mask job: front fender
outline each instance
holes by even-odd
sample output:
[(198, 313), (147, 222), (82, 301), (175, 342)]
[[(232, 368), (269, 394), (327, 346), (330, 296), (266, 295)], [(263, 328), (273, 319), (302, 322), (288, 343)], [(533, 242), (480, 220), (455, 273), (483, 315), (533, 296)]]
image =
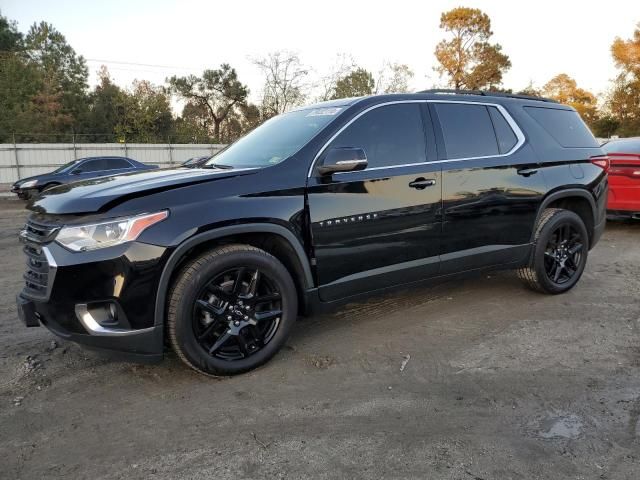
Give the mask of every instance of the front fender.
[(225, 226), (191, 236), (180, 243), (171, 254), (165, 265), (161, 275), (155, 305), (155, 325), (163, 325), (165, 313), (166, 298), (172, 274), (180, 261), (189, 250), (205, 242), (233, 235), (252, 233), (270, 233), (278, 235), (285, 239), (296, 253), (304, 274), (304, 289), (311, 289), (314, 285), (313, 278), (309, 261), (303, 246), (295, 235), (289, 230), (283, 226), (270, 223), (249, 223), (245, 224)]

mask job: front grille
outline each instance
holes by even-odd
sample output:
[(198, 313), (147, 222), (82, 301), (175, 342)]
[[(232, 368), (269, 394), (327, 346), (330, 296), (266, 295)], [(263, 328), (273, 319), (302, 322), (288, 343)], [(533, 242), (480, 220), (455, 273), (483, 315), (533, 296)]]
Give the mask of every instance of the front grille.
[(42, 300), (47, 300), (49, 296), (55, 272), (55, 265), (52, 265), (48, 258), (45, 244), (51, 243), (60, 227), (48, 225), (29, 220), (23, 229), (20, 233), (20, 240), (24, 243), (23, 251), (27, 257), (26, 260), (27, 269), (23, 276), (25, 283), (22, 294), (27, 297)]

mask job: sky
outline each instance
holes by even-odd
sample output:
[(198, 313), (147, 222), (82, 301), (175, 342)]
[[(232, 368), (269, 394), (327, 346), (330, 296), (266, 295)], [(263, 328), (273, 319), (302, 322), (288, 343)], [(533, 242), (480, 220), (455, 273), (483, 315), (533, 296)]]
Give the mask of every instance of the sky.
[(326, 0), (311, 2), (302, 0), (224, 1), (115, 0), (98, 2), (82, 0), (0, 0), (0, 13), (18, 22), (19, 29), (25, 33), (33, 22), (45, 20), (62, 32), (76, 51), (87, 59), (91, 75), (90, 84), (96, 84), (98, 68), (105, 63), (117, 84), (127, 86), (135, 79), (146, 79), (160, 85), (170, 75), (200, 74), (205, 68), (216, 68), (223, 62), (236, 67), (240, 80), (249, 85), (253, 101), (259, 98), (262, 82), (260, 73), (251, 60), (277, 50), (293, 50), (317, 76), (323, 75), (336, 63), (338, 55), (351, 55), (357, 64), (375, 73), (386, 62), (406, 63), (416, 73), (410, 86), (417, 90), (445, 84), (435, 71), (434, 47), (445, 35), (438, 27), (441, 12), (461, 5), (481, 9), (491, 17), (494, 42), (500, 43), (513, 65), (503, 80), (504, 88), (522, 89), (530, 83), (540, 87), (558, 73), (566, 73), (575, 78), (580, 86), (597, 94), (605, 92), (616, 71), (610, 55), (610, 46), (615, 37), (630, 38), (640, 19), (640, 0), (580, 1), (571, 0), (501, 1), (497, 0), (375, 1)]

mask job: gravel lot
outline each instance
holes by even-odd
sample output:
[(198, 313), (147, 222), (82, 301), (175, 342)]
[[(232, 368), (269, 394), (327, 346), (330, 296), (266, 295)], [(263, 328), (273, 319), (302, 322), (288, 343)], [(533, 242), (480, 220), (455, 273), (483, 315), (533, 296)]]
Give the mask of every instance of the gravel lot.
[(173, 478), (430, 478), (478, 480), (503, 479), (640, 479), (640, 224), (610, 224), (600, 244), (591, 253), (587, 269), (579, 285), (567, 295), (551, 297), (530, 292), (509, 272), (374, 299), (331, 314), (300, 320), (285, 350), (265, 367), (240, 377), (212, 381), (187, 369), (171, 354), (159, 365), (146, 366), (115, 362), (58, 339), (43, 328), (28, 329), (18, 324), (13, 297), (20, 287), (24, 262), (16, 236), (26, 216), (19, 201), (0, 200), (0, 248), (3, 256), (0, 283), (0, 478), (91, 478), (98, 479)]

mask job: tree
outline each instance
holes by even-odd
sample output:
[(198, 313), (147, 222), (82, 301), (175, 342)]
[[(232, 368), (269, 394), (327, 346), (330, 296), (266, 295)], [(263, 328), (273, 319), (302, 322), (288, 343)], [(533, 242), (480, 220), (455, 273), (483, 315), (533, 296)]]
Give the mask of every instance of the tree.
[(95, 134), (87, 140), (108, 141), (112, 141), (109, 135), (105, 139), (102, 135), (107, 134), (114, 134), (117, 126), (124, 122), (124, 111), (127, 93), (112, 82), (107, 68), (103, 64), (98, 73), (99, 83), (94, 90), (89, 96), (89, 110), (86, 116), (85, 123), (82, 133)]
[(365, 95), (370, 95), (373, 93), (375, 86), (375, 82), (372, 74), (368, 71), (359, 67), (337, 81), (334, 93), (332, 98), (335, 99), (364, 96)]
[(27, 58), (24, 51), (22, 34), (18, 31), (15, 23), (0, 14), (0, 113), (0, 142), (13, 141), (12, 133), (21, 129), (24, 124), (20, 122), (29, 107), (31, 100), (41, 89), (41, 79), (35, 67), (27, 63)]
[(622, 70), (624, 74), (631, 75), (637, 79), (640, 78), (640, 22), (633, 34), (633, 38), (628, 40), (622, 40), (620, 37), (616, 38), (612, 45), (611, 50), (616, 66)]
[(66, 38), (49, 23), (42, 22), (31, 26), (25, 38), (24, 43), (29, 62), (36, 66), (41, 72), (43, 84), (43, 89), (50, 96), (58, 97), (61, 105), (61, 113), (69, 118), (71, 124), (78, 126), (80, 117), (86, 112), (87, 102), (86, 93), (87, 89), (88, 69), (83, 56), (78, 56), (73, 48), (67, 43)]
[(116, 134), (125, 138), (129, 141), (146, 142), (165, 142), (172, 128), (172, 117), (169, 97), (162, 88), (143, 80), (144, 81), (134, 81), (131, 92), (125, 95), (121, 119), (114, 129)]
[(640, 24), (638, 24), (632, 38), (627, 40), (616, 38), (612, 45), (611, 50), (615, 64), (620, 71), (608, 96), (606, 107), (612, 118), (618, 122), (619, 126), (616, 133), (625, 136), (633, 136), (640, 135)]
[(448, 76), (448, 84), (457, 89), (467, 89), (476, 90), (486, 88), (490, 89), (501, 84), (503, 74), (512, 66), (508, 56), (502, 53), (502, 47), (498, 44), (492, 44), (488, 42), (492, 35), (490, 18), (480, 10), (463, 7), (457, 7), (441, 15), (440, 27), (450, 34), (451, 38), (443, 40), (436, 46), (435, 52), (436, 58), (440, 64), (436, 69), (439, 74)]
[(15, 21), (11, 21), (0, 14), (0, 52), (13, 52), (22, 50), (23, 46), (23, 34), (17, 30), (17, 26)]
[(357, 67), (353, 58), (351, 55), (343, 54), (338, 54), (335, 61), (329, 71), (320, 77), (314, 88), (315, 87), (319, 93), (315, 100), (320, 102), (329, 100), (333, 97), (338, 80), (346, 76), (353, 71)]
[(563, 104), (569, 105), (576, 109), (586, 123), (592, 125), (598, 119), (597, 100), (595, 96), (590, 92), (578, 87), (576, 81), (565, 73), (562, 73), (557, 75), (544, 85), (542, 89), (542, 95), (551, 98)]
[(177, 137), (178, 143), (185, 143), (203, 141), (208, 142), (212, 132), (212, 122), (207, 107), (201, 104), (196, 104), (188, 102), (183, 108), (181, 115), (175, 119), (172, 135)]
[(386, 62), (380, 71), (375, 86), (375, 93), (409, 93), (409, 83), (414, 75), (413, 71), (405, 64), (392, 63)]
[(620, 122), (615, 118), (609, 114), (605, 113), (606, 114), (600, 116), (590, 127), (594, 135), (599, 138), (610, 138), (620, 127)]
[(249, 92), (248, 88), (239, 81), (236, 70), (227, 64), (222, 64), (218, 70), (205, 70), (201, 77), (191, 75), (184, 77), (178, 77), (174, 76), (168, 79), (170, 91), (194, 106), (199, 106), (206, 110), (213, 125), (213, 135), (219, 142), (222, 124), (231, 112), (239, 105), (245, 103)]
[(522, 95), (526, 95), (535, 97), (539, 97), (543, 96), (542, 91), (534, 85), (532, 81), (530, 81), (528, 85), (523, 89), (517, 92), (517, 94)]
[(251, 104), (242, 104), (234, 114), (230, 115), (223, 127), (224, 133), (224, 137), (227, 142), (231, 142), (258, 126), (262, 121), (262, 117), (260, 109), (257, 105)]
[(278, 51), (268, 54), (266, 58), (256, 59), (252, 62), (261, 70), (264, 76), (263, 94), (261, 107), (263, 117), (268, 118), (283, 113), (294, 107), (301, 105), (306, 98), (304, 81), (309, 72), (302, 64), (297, 54), (287, 51)]

